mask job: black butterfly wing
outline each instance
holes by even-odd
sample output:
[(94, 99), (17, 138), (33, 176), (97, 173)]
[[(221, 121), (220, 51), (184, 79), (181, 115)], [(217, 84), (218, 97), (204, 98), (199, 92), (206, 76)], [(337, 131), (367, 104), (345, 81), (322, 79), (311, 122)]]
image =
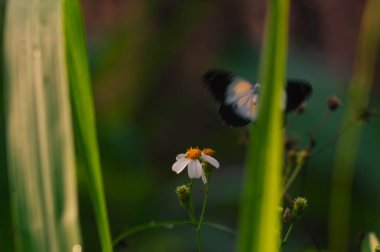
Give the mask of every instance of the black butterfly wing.
[(219, 110), (219, 114), (222, 121), (231, 126), (240, 127), (248, 124), (251, 122), (252, 116), (252, 108), (253, 88), (252, 84), (243, 79), (240, 78), (228, 71), (220, 69), (212, 69), (205, 73), (202, 78), (204, 84), (209, 92), (215, 99), (221, 103)]
[(289, 80), (287, 81), (286, 90), (286, 112), (289, 112), (294, 110), (298, 108), (312, 93), (312, 87), (310, 83), (306, 81), (298, 80)]
[(233, 81), (235, 77), (231, 72), (225, 70), (219, 69), (211, 69), (204, 74), (202, 78), (203, 83), (211, 95), (218, 101), (222, 103), (224, 102), (227, 88)]
[(231, 105), (226, 105), (222, 104), (220, 107), (218, 112), (222, 121), (226, 123), (228, 125), (236, 127), (241, 127), (246, 125), (250, 123), (252, 121), (249, 119), (241, 116), (236, 112), (236, 108), (235, 108)]

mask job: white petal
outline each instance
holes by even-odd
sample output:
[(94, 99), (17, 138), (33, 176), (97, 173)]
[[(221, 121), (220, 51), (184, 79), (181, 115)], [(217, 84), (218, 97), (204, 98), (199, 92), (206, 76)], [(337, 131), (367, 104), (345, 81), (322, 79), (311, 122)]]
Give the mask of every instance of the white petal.
[(202, 180), (205, 185), (207, 183), (207, 179), (205, 174), (206, 173), (202, 172)]
[(182, 159), (178, 159), (174, 164), (173, 163), (172, 170), (178, 174), (184, 170), (187, 165), (188, 165), (191, 160), (187, 158), (180, 158)]
[(192, 159), (189, 163), (188, 172), (189, 177), (192, 178), (199, 178), (201, 177), (203, 172), (202, 167), (199, 160), (197, 159), (193, 160)]
[(176, 160), (178, 160), (185, 157), (187, 155), (183, 154), (179, 154), (176, 156)]
[(214, 158), (210, 156), (203, 154), (202, 154), (201, 158), (216, 168), (219, 168), (219, 162)]

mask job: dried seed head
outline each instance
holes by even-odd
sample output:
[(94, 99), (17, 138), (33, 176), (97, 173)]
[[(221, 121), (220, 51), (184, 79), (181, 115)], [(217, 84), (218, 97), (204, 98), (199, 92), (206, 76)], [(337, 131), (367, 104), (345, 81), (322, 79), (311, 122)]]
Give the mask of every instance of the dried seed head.
[(328, 98), (328, 102), (327, 102), (329, 110), (332, 111), (334, 111), (339, 108), (342, 104), (341, 100), (337, 97), (335, 96), (331, 96)]

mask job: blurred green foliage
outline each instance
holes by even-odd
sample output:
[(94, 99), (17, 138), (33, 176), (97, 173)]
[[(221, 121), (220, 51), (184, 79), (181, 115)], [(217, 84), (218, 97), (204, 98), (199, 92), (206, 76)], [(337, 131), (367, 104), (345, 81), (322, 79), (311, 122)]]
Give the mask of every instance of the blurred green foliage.
[(3, 76), (4, 67), (3, 60), (3, 33), (4, 23), (5, 3), (1, 2), (0, 3), (0, 60), (0, 101), (1, 101), (0, 106), (0, 160), (1, 164), (0, 169), (0, 200), (1, 204), (0, 211), (0, 243), (4, 251), (13, 251), (14, 246), (13, 241), (10, 210), (9, 203), (9, 192), (7, 172), (6, 165), (6, 152), (5, 135), (4, 106), (4, 90), (3, 85), (4, 81)]
[[(176, 186), (188, 181), (185, 175), (175, 175), (170, 169), (176, 155), (191, 146), (209, 146), (214, 148), (222, 167), (212, 177), (206, 220), (219, 222), (236, 229), (236, 224), (245, 152), (244, 130), (226, 127), (218, 120), (217, 107), (204, 91), (200, 83), (200, 76), (208, 69), (214, 67), (224, 67), (253, 81), (257, 81), (258, 47), (250, 33), (236, 25), (236, 20), (244, 16), (240, 13), (235, 13), (234, 4), (226, 5), (214, 2), (164, 2), (141, 1), (134, 6), (128, 6), (134, 13), (122, 17), (97, 34), (91, 28), (91, 23), (87, 23), (89, 56), (94, 89), (100, 153), (111, 231), (113, 238), (126, 228), (153, 220), (184, 219), (186, 215), (179, 205), (174, 192)], [(314, 91), (303, 115), (288, 115), (286, 133), (297, 138), (300, 148), (308, 145), (308, 133), (317, 126), (327, 112), (326, 100), (331, 94), (340, 97), (346, 106), (345, 86), (352, 73), (328, 68), (324, 62), (326, 56), (316, 44), (306, 44), (299, 36), (291, 36), (287, 75), (289, 78), (306, 79), (312, 83)], [(316, 152), (323, 151), (313, 156), (290, 190), (291, 195), (307, 197), (309, 204), (304, 217), (322, 247), (327, 248), (327, 223), (330, 179), (336, 137), (342, 117), (342, 110), (338, 108), (323, 125), (316, 139)], [(380, 172), (378, 168), (380, 143), (380, 120), (375, 116), (364, 128), (359, 148), (353, 187), (350, 237), (352, 242), (351, 251), (359, 251), (361, 234), (369, 231), (380, 232), (380, 219), (376, 217), (380, 209), (378, 182)], [(115, 251), (196, 251), (196, 238), (192, 230), (185, 226), (168, 230), (154, 230), (131, 237)], [(100, 246), (83, 172), (79, 168), (80, 212), (83, 238), (86, 251), (99, 251)], [(0, 193), (1, 197), (0, 244), (12, 250), (12, 245), (6, 173), (5, 145), (1, 143)], [(232, 251), (235, 246), (235, 236), (205, 227), (204, 236), (205, 251)], [(304, 225), (300, 223), (295, 226), (284, 252), (302, 251), (315, 246)], [(319, 36), (318, 31), (309, 28), (305, 21), (291, 25), (307, 30), (314, 36)], [(378, 108), (378, 92), (372, 92), (371, 107)], [(85, 8), (87, 16), (95, 3), (86, 3)], [(5, 125), (2, 120), (0, 128), (2, 133)], [(344, 63), (337, 59), (336, 67)], [(323, 19), (315, 19), (319, 25)], [(201, 186), (196, 184), (196, 189), (201, 190)], [(2, 107), (4, 98), (0, 96)], [(0, 139), (4, 143), (3, 133)]]

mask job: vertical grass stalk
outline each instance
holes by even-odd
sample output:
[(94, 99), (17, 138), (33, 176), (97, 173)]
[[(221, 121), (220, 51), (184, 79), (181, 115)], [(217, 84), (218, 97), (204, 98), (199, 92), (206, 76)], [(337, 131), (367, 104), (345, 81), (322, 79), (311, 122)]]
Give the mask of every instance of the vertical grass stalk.
[(16, 250), (21, 251), (41, 252), (72, 251), (73, 247), (78, 247), (81, 241), (78, 217), (74, 149), (68, 81), (67, 76), (64, 36), (62, 17), (62, 2), (58, 0), (8, 0), (6, 14), (4, 53), (6, 91), (6, 121), (9, 179)]
[(107, 252), (112, 251), (112, 242), (107, 212), (101, 168), (97, 139), (92, 91), (87, 54), (86, 44), (80, 8), (78, 0), (63, 0), (64, 14), (64, 24), (66, 44), (67, 65), (68, 69), (70, 88), (73, 110), (75, 127), (80, 136), (78, 141), (81, 157), (85, 164), (85, 173), (98, 227), (99, 236), (103, 252)]
[(238, 246), (238, 251), (244, 252), (253, 251), (264, 251), (268, 252), (279, 251), (280, 241), (280, 223), (278, 209), (280, 205), (281, 189), (281, 172), (283, 161), (284, 134), (283, 129), (283, 106), (287, 48), (289, 5), (289, 0), (272, 0), (268, 2), (264, 47), (261, 58), (260, 81), (263, 87), (257, 123), (251, 126), (251, 137), (247, 155), (247, 165), (245, 173), (241, 210)]
[[(332, 179), (330, 202), (329, 221), (329, 245), (330, 251), (348, 251), (349, 244), (351, 197), (353, 174), (357, 156), (358, 146), (362, 129), (363, 122), (358, 121), (345, 136), (338, 142)], [(352, 122), (353, 117), (357, 117), (363, 110), (367, 109), (368, 103), (368, 98), (373, 80), (376, 63), (376, 57), (379, 48), (380, 34), (380, 21), (378, 15), (378, 11), (380, 8), (380, 0), (368, 0), (364, 9), (359, 37), (357, 47), (355, 68), (353, 78), (349, 88), (348, 98), (342, 129)]]

